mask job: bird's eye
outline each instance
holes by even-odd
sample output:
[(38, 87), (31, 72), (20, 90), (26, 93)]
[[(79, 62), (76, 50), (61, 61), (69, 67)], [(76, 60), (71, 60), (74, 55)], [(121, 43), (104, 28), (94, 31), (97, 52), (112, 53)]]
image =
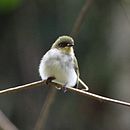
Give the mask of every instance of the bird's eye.
[(60, 44), (59, 42), (59, 47), (65, 47), (69, 44), (66, 42), (61, 42)]

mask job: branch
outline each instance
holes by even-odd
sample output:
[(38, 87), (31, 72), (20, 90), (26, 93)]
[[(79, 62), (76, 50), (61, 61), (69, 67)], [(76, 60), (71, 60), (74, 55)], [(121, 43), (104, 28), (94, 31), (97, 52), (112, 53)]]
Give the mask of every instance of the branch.
[(0, 130), (18, 130), (18, 129), (7, 117), (0, 109)]
[(37, 81), (35, 82), (34, 82), (24, 85), (19, 86), (6, 89), (0, 91), (0, 94), (8, 93), (17, 92), (17, 91), (29, 88), (32, 88), (41, 86), (47, 82), (45, 81)]
[[(128, 102), (118, 100), (102, 96), (89, 92), (88, 92), (74, 88), (70, 87), (65, 88), (67, 89), (67, 92), (74, 92), (78, 94), (90, 97), (96, 100), (98, 100), (104, 102), (109, 102), (122, 105), (130, 107), (130, 103)], [(44, 85), (42, 84), (46, 84), (46, 80), (42, 81), (39, 81), (31, 83), (28, 84), (15, 87), (3, 90), (0, 91), (0, 94), (8, 93), (12, 93), (17, 91), (29, 88), (40, 87)], [(54, 87), (62, 88), (63, 86), (60, 84), (53, 82), (51, 82), (47, 85)]]
[(47, 128), (45, 128), (47, 120), (50, 110), (51, 106), (52, 106), (54, 101), (55, 101), (56, 93), (57, 92), (56, 89), (50, 89), (52, 90), (48, 92), (50, 93), (48, 93), (45, 101), (43, 105), (39, 116), (34, 128), (34, 130), (44, 130)]
[(87, 14), (90, 7), (93, 1), (94, 0), (86, 0), (86, 1), (84, 5), (81, 9), (77, 18), (74, 24), (71, 34), (69, 34), (73, 37), (76, 37), (79, 32), (82, 25), (84, 21), (86, 14)]
[[(124, 12), (124, 14), (126, 18), (127, 19), (129, 24), (130, 24), (130, 20), (127, 12), (125, 7), (123, 3), (125, 2), (121, 0), (119, 0), (119, 3)], [(127, 3), (126, 2), (126, 4), (127, 4)]]

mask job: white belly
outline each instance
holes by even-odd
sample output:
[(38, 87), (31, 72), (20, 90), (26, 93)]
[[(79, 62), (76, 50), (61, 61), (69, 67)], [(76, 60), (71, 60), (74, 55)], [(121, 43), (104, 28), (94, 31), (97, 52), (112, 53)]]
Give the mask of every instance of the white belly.
[(69, 87), (71, 87), (75, 86), (77, 79), (77, 75), (74, 69), (73, 64), (71, 59), (72, 58), (67, 55), (64, 55), (62, 54), (57, 50), (52, 49), (46, 53), (41, 61), (39, 68), (39, 72), (42, 79), (42, 80), (46, 80), (49, 77), (55, 77), (57, 82), (59, 82), (63, 84), (65, 84)]

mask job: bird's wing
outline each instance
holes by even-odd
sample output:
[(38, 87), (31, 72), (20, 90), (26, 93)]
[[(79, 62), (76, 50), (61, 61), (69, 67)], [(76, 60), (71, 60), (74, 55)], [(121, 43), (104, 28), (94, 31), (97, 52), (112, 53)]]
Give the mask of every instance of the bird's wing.
[(76, 88), (78, 86), (79, 80), (79, 69), (77, 60), (75, 56), (74, 57), (74, 69), (77, 75), (77, 81)]
[(78, 63), (76, 57), (74, 57), (74, 68), (78, 78), (77, 77), (77, 82), (76, 87), (78, 87), (78, 83), (80, 82), (80, 84), (84, 86), (86, 91), (90, 89), (88, 87), (79, 77), (79, 70)]

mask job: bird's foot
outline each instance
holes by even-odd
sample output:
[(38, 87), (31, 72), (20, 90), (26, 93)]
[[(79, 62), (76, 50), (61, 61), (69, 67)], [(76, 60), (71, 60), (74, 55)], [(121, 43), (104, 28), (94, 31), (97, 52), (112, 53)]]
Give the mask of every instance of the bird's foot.
[(49, 85), (49, 83), (53, 82), (51, 81), (55, 79), (55, 77), (48, 77), (47, 81), (46, 79), (46, 84)]
[(66, 82), (63, 86), (63, 89), (62, 89), (64, 93), (67, 91), (67, 86), (66, 88), (67, 84)]

